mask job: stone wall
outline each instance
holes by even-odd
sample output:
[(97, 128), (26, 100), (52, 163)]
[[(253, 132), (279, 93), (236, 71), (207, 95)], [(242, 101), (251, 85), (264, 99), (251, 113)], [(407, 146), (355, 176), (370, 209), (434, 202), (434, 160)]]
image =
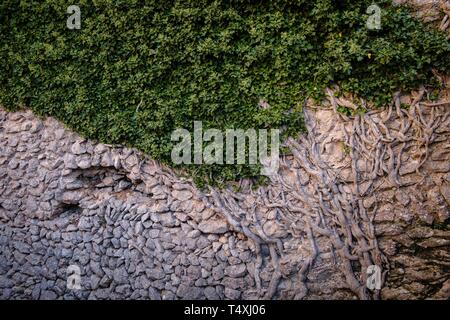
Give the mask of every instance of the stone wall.
[[(285, 142), (291, 153), (283, 157), (280, 170), (265, 187), (252, 188), (252, 182), (247, 180), (223, 190), (198, 190), (193, 183), (135, 150), (119, 146), (110, 146), (83, 139), (53, 119), (40, 119), (28, 111), (10, 112), (0, 109), (0, 299), (379, 299), (450, 299), (450, 233), (448, 224), (450, 212), (450, 91), (443, 91), (438, 102), (428, 102), (426, 89), (422, 89), (409, 95), (396, 95), (390, 110), (377, 110), (348, 117), (336, 112), (338, 106), (357, 110), (351, 99), (336, 98), (330, 89), (327, 102), (319, 107), (309, 102), (305, 108), (308, 133), (296, 140)], [(448, 30), (450, 9), (449, 1), (396, 1), (417, 6), (420, 18), (437, 22), (442, 30)], [(381, 290), (366, 288), (367, 268), (371, 265), (379, 266), (383, 272)], [(70, 286), (74, 270), (80, 271), (80, 289)], [(444, 85), (449, 88), (450, 79), (441, 76)]]
[[(150, 160), (142, 161), (134, 151), (124, 148), (113, 148), (83, 140), (52, 119), (41, 121), (30, 112), (8, 113), (0, 111), (0, 176), (1, 180), (0, 203), (0, 286), (2, 299), (15, 298), (52, 299), (57, 297), (72, 298), (133, 298), (172, 299), (176, 297), (188, 299), (246, 298), (252, 293), (243, 291), (253, 284), (246, 268), (251, 268), (251, 251), (245, 239), (231, 232), (225, 221), (219, 218), (197, 198), (191, 184), (178, 179)], [(71, 265), (79, 266), (82, 272), (82, 291), (68, 291), (66, 287), (67, 269)]]

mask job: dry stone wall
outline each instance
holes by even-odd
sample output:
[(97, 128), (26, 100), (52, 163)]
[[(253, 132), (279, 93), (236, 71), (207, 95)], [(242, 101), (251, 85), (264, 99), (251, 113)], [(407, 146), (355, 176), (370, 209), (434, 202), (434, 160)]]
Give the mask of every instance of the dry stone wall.
[[(3, 299), (16, 298), (50, 299), (59, 298), (100, 298), (200, 299), (246, 298), (250, 293), (243, 291), (254, 284), (247, 270), (252, 254), (245, 238), (231, 232), (224, 219), (219, 218), (198, 199), (191, 184), (178, 179), (150, 160), (142, 160), (135, 151), (124, 148), (113, 148), (81, 139), (50, 118), (42, 122), (29, 112), (9, 113), (0, 111), (1, 164), (0, 237), (0, 286)], [(71, 265), (79, 266), (82, 272), (81, 291), (71, 291), (66, 289), (67, 269)]]

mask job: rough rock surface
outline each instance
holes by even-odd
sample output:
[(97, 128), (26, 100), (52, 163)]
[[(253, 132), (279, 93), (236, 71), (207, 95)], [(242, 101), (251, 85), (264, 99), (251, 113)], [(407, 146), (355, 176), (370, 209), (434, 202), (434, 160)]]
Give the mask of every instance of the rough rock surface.
[[(425, 101), (423, 90), (410, 96), (397, 96), (390, 109), (346, 117), (335, 112), (337, 106), (356, 107), (349, 101), (329, 96), (329, 104), (321, 107), (310, 105), (306, 110), (308, 134), (287, 144), (293, 154), (283, 158), (280, 170), (268, 186), (252, 189), (250, 180), (240, 183), (238, 192), (227, 190), (200, 191), (188, 180), (182, 179), (169, 169), (147, 158), (135, 150), (85, 141), (53, 119), (39, 119), (30, 112), (8, 113), (0, 108), (0, 299), (356, 299), (397, 299), (450, 299), (450, 233), (448, 224), (450, 212), (450, 110), (448, 104), (431, 105)], [(368, 265), (378, 265), (383, 271), (382, 290), (369, 290), (366, 285)], [(72, 288), (73, 270), (79, 270), (80, 288)], [(448, 94), (441, 97), (443, 102), (450, 99)]]

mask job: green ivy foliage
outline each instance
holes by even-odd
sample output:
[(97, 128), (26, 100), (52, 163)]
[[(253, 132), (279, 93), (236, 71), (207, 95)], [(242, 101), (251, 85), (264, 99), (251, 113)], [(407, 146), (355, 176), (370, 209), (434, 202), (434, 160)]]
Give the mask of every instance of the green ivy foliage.
[[(155, 158), (169, 164), (173, 145), (170, 136), (175, 128), (193, 129), (193, 121), (203, 121), (203, 129), (212, 128), (284, 128), (284, 137), (299, 134), (304, 128), (300, 107), (307, 97), (321, 98), (325, 87), (338, 83), (344, 91), (353, 92), (380, 105), (390, 101), (393, 90), (410, 90), (419, 84), (433, 84), (432, 68), (445, 72), (450, 71), (450, 45), (444, 34), (429, 28), (411, 17), (407, 9), (392, 5), (391, 1), (381, 0), (376, 2), (382, 9), (382, 30), (367, 30), (367, 10), (373, 0), (287, 0), (261, 1), (239, 0), (221, 1), (199, 0), (172, 1), (110, 0), (79, 0), (77, 4), (81, 9), (81, 30), (69, 30), (66, 26), (68, 3), (61, 0), (32, 1), (2, 0), (0, 4), (0, 104), (12, 110), (26, 105), (38, 114), (54, 116), (84, 136), (108, 143), (119, 143), (136, 147)], [(259, 168), (254, 166), (184, 166), (199, 181), (219, 182), (258, 175)], [(262, 99), (268, 101), (271, 107), (263, 110), (257, 104)]]

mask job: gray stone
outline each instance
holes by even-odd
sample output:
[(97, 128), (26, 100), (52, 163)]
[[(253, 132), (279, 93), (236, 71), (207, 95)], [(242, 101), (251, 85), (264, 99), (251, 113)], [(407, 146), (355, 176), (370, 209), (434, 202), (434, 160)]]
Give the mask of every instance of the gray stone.
[(122, 268), (116, 268), (113, 273), (113, 277), (114, 281), (118, 284), (127, 284), (129, 276), (125, 269), (126, 268), (120, 267)]
[(58, 297), (55, 292), (48, 290), (43, 290), (40, 295), (40, 299), (45, 300), (54, 300)]
[(64, 258), (71, 258), (73, 254), (73, 251), (70, 249), (66, 248), (62, 248), (61, 251), (61, 256)]
[(72, 145), (71, 150), (73, 154), (78, 155), (85, 153), (86, 153), (86, 148), (84, 144), (83, 145), (81, 141), (77, 141)]
[(112, 280), (109, 276), (105, 274), (100, 281), (99, 286), (101, 288), (105, 288), (109, 286), (111, 284)]
[(67, 153), (64, 156), (64, 167), (68, 169), (76, 169), (78, 168), (76, 158), (73, 154)]
[(103, 154), (100, 164), (104, 167), (112, 167), (114, 163), (111, 154), (108, 152), (107, 152)]
[(202, 236), (200, 237), (199, 237), (196, 243), (197, 248), (199, 249), (203, 249), (209, 246), (210, 244), (210, 242), (206, 237)]
[(219, 280), (223, 278), (224, 276), (224, 269), (222, 265), (217, 265), (219, 266), (213, 267), (212, 271), (212, 275), (215, 280)]
[(153, 223), (151, 220), (147, 220), (142, 223), (142, 224), (145, 229), (150, 229), (152, 227)]
[(208, 278), (211, 274), (212, 273), (206, 270), (207, 269), (202, 268), (201, 270), (201, 274), (202, 278)]
[(65, 191), (61, 196), (61, 202), (65, 203), (66, 204), (78, 204), (80, 201), (85, 195), (83, 191)]
[(121, 297), (126, 297), (130, 295), (131, 293), (131, 286), (127, 284), (123, 285), (120, 285), (115, 288), (115, 292), (119, 293)]
[(170, 291), (164, 290), (161, 295), (163, 301), (164, 300), (174, 300), (176, 297), (174, 293)]
[(143, 224), (141, 222), (137, 222), (134, 229), (136, 235), (137, 234), (141, 234), (143, 230)]
[(205, 279), (201, 278), (199, 279), (197, 279), (194, 284), (197, 287), (203, 287), (207, 285), (207, 281)]
[(113, 233), (114, 238), (116, 239), (120, 239), (122, 235), (122, 229), (119, 225), (118, 227), (114, 228)]
[(32, 299), (34, 300), (38, 300), (40, 297), (40, 291), (41, 293), (40, 287), (36, 285), (33, 290), (32, 293)]
[(159, 216), (159, 222), (160, 222), (162, 226), (167, 227), (172, 227), (175, 225), (175, 221), (173, 218), (171, 213), (170, 212), (168, 213), (160, 213)]
[(186, 190), (176, 190), (172, 191), (172, 196), (176, 199), (180, 201), (186, 201), (192, 198), (192, 194), (190, 191)]
[(89, 231), (91, 229), (92, 225), (89, 217), (81, 216), (78, 225), (78, 229), (81, 230)]
[[(153, 214), (156, 213), (164, 213), (169, 211), (169, 207), (166, 204), (159, 202), (157, 203), (156, 203), (149, 208), (149, 210), (151, 213), (152, 214), (151, 218), (153, 221)], [(155, 221), (153, 222), (159, 222), (157, 221), (159, 220)]]
[(100, 143), (101, 144), (97, 144), (94, 149), (94, 153), (100, 155), (107, 151), (108, 149), (105, 145)]
[(155, 288), (151, 287), (148, 289), (149, 299), (152, 300), (161, 300), (161, 295)]
[(204, 290), (204, 294), (207, 299), (210, 300), (220, 300), (220, 296), (217, 293), (215, 288), (213, 287), (206, 287)]
[(90, 284), (91, 290), (95, 290), (99, 288), (99, 286), (101, 278), (95, 274), (93, 274), (92, 276), (91, 274), (90, 280)]
[(287, 236), (287, 232), (274, 220), (269, 220), (263, 225), (263, 229), (267, 236), (277, 238), (282, 238), (286, 236)]
[(91, 161), (89, 156), (82, 156), (76, 159), (77, 167), (81, 169), (87, 169), (91, 167), (92, 166)]
[(198, 230), (196, 229), (191, 231), (187, 234), (188, 239), (189, 238), (190, 238), (194, 239), (200, 236), (201, 232)]
[(195, 280), (201, 278), (201, 267), (197, 266), (192, 266), (192, 265), (188, 267), (186, 271), (188, 277)]
[(147, 277), (148, 276), (142, 275), (139, 277), (139, 281), (140, 287), (146, 290), (148, 290), (150, 287), (152, 283)]
[(47, 270), (51, 273), (56, 273), (56, 272), (58, 268), (58, 260), (53, 256), (52, 256), (47, 259), (46, 264)]
[(151, 229), (148, 233), (149, 237), (153, 239), (158, 238), (160, 233), (160, 230), (158, 229)]
[(202, 294), (202, 290), (200, 288), (196, 287), (188, 286), (182, 283), (183, 284), (180, 284), (177, 290), (177, 296), (185, 300), (195, 300), (200, 298)]
[(146, 270), (146, 273), (148, 277), (152, 280), (156, 280), (163, 279), (165, 276), (165, 274), (162, 268), (153, 268), (155, 269)]

